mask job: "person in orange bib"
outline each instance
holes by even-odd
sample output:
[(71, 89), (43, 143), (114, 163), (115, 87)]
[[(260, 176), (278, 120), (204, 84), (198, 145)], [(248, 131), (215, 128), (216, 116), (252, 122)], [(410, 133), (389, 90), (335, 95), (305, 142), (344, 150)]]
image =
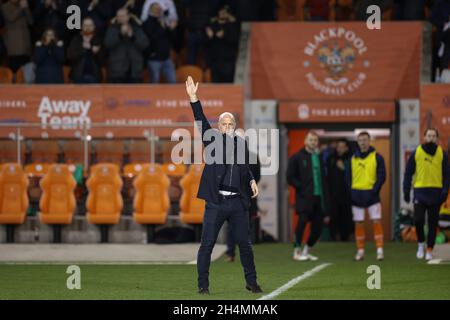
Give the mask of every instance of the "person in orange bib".
[(351, 193), (353, 220), (355, 223), (355, 234), (357, 250), (354, 260), (359, 261), (364, 260), (365, 246), (365, 227), (364, 225), (366, 209), (373, 224), (374, 238), (377, 250), (377, 260), (384, 260), (383, 241), (383, 228), (381, 222), (382, 213), (379, 193), (386, 179), (386, 174), (384, 158), (370, 145), (370, 134), (363, 130), (357, 137), (358, 149), (352, 157), (351, 162), (350, 169), (347, 174), (347, 180), (351, 187)]

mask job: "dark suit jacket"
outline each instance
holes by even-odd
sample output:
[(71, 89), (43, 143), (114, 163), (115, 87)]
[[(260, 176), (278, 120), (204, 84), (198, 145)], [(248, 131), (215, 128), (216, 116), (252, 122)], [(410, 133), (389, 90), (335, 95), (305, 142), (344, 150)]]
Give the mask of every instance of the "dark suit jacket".
[[(216, 204), (219, 204), (219, 185), (226, 171), (226, 164), (215, 163), (206, 163), (202, 175), (197, 196), (197, 197)], [(254, 179), (253, 175), (249, 167), (248, 147), (246, 141), (240, 137), (234, 136), (234, 150), (245, 150), (245, 159), (244, 163), (235, 163), (235, 165), (239, 166), (240, 178), (240, 186), (239, 191), (244, 208), (248, 209), (250, 205), (251, 194), (250, 181)], [(217, 143), (213, 138), (212, 141), (205, 141), (204, 136), (207, 130), (212, 129), (210, 124), (203, 112), (203, 111), (200, 101), (191, 104), (195, 120), (200, 122), (202, 126), (202, 130), (201, 134), (204, 146), (206, 147), (212, 143)], [(221, 136), (225, 138), (225, 134)], [(238, 152), (234, 152), (235, 156)]]

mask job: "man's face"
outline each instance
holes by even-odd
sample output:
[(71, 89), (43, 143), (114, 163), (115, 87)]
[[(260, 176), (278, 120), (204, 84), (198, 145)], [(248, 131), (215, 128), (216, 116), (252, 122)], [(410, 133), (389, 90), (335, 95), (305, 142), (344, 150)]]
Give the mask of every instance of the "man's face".
[(358, 147), (359, 145), (360, 150), (364, 152), (368, 150), (370, 146), (370, 140), (369, 136), (365, 135), (359, 135), (357, 139)]
[(316, 150), (318, 147), (319, 143), (319, 139), (317, 135), (309, 133), (306, 137), (305, 140), (305, 145), (308, 149), (312, 150)]
[(219, 121), (218, 128), (219, 126), (219, 131), (223, 134), (233, 135), (235, 127), (235, 123), (233, 118), (229, 116), (223, 116)]
[(95, 25), (92, 19), (86, 19), (83, 21), (82, 28), (82, 32), (85, 34), (91, 34), (93, 33), (95, 29)]
[(345, 142), (339, 141), (336, 146), (336, 151), (339, 157), (343, 155), (348, 151), (348, 147), (346, 143)]
[(150, 8), (150, 15), (154, 17), (160, 17), (164, 14), (163, 13), (161, 6), (157, 3), (153, 3)]
[(129, 21), (129, 15), (127, 10), (121, 9), (117, 11), (117, 21), (120, 25), (127, 24)]
[(426, 135), (425, 133), (424, 139), (425, 143), (433, 143), (437, 144), (438, 138), (435, 130), (427, 130)]

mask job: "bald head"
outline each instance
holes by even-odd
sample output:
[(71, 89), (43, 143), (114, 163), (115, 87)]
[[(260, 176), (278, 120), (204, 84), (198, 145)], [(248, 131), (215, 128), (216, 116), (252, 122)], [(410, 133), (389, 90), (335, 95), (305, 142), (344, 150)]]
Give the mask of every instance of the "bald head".
[(218, 124), (219, 131), (223, 134), (233, 135), (236, 126), (236, 122), (234, 117), (232, 113), (227, 112), (223, 112), (219, 117)]

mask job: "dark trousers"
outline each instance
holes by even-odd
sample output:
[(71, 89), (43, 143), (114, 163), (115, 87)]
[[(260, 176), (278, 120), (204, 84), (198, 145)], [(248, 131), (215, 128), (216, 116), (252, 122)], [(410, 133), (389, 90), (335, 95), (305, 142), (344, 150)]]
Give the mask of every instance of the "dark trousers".
[(9, 56), (8, 59), (8, 65), (11, 70), (15, 73), (24, 65), (30, 61), (30, 57), (26, 55), (20, 55), (16, 56)]
[[(235, 257), (235, 252), (236, 244), (234, 235), (233, 230), (229, 222), (228, 221), (227, 232), (227, 249), (226, 254), (230, 257)], [(260, 220), (259, 222), (259, 217), (254, 216), (250, 216), (250, 240), (252, 244), (258, 243), (259, 226)]]
[(240, 258), (244, 271), (246, 282), (250, 285), (256, 285), (256, 272), (254, 262), (253, 250), (249, 238), (249, 216), (248, 212), (244, 207), (239, 197), (222, 199), (219, 205), (210, 202), (206, 202), (201, 241), (201, 244), (199, 249), (197, 258), (198, 288), (209, 288), (209, 270), (211, 258), (211, 254), (219, 232), (225, 221), (228, 220), (233, 230), (234, 238), (239, 247), (240, 254)]
[(425, 222), (425, 215), (427, 212), (428, 218), (428, 231), (427, 248), (433, 248), (435, 244), (436, 235), (438, 226), (440, 205), (427, 206), (427, 205), (420, 203), (416, 203), (414, 206), (414, 218), (418, 242), (421, 243), (425, 242), (424, 226)]
[(308, 222), (312, 223), (311, 224), (310, 235), (307, 244), (310, 247), (314, 246), (321, 234), (323, 220), (323, 216), (321, 206), (321, 198), (317, 196), (314, 196), (313, 201), (312, 212), (298, 212), (298, 221), (296, 229), (296, 245), (300, 246), (303, 238), (304, 231)]
[(331, 239), (334, 241), (338, 240), (338, 234), (340, 241), (349, 241), (349, 236), (353, 233), (354, 225), (352, 218), (351, 203), (340, 203), (337, 201), (332, 201), (331, 206), (330, 232)]

